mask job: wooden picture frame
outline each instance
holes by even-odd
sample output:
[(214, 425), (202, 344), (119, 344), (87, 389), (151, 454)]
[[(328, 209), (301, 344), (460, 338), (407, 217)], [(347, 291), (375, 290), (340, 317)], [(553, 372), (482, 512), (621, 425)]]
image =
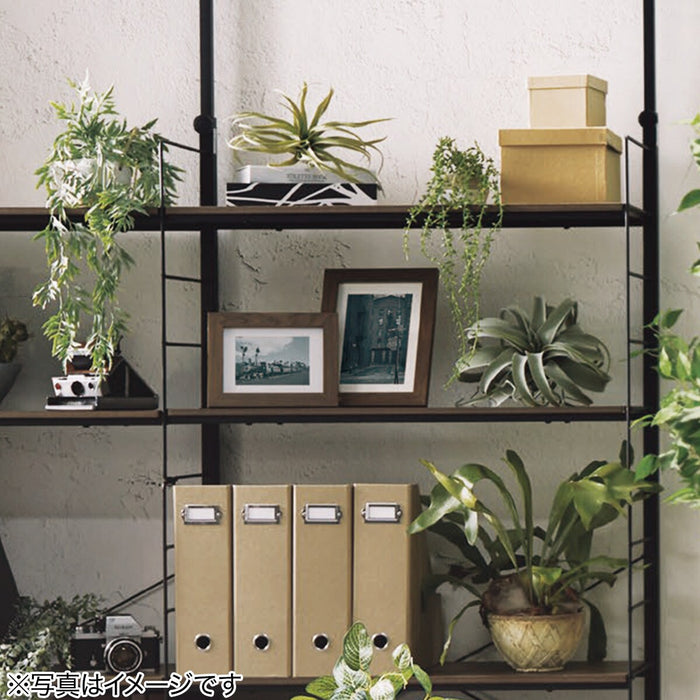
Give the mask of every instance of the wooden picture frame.
[(348, 406), (427, 406), (437, 296), (438, 272), (436, 268), (377, 268), (373, 269), (326, 269), (324, 277), (322, 311), (338, 313), (339, 337), (338, 353), (339, 403)]
[(337, 364), (338, 327), (336, 313), (263, 313), (217, 312), (208, 314), (208, 349), (207, 406), (212, 407), (303, 407), (334, 406), (338, 403)]

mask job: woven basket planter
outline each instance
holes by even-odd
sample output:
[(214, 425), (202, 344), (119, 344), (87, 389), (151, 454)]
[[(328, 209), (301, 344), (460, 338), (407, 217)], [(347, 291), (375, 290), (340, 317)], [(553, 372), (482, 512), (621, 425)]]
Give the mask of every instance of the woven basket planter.
[(488, 615), (489, 627), (494, 644), (507, 663), (517, 671), (530, 672), (561, 670), (577, 649), (583, 633), (585, 616), (583, 610), (575, 613), (556, 615), (540, 615), (536, 616), (518, 615), (509, 616), (493, 614)]

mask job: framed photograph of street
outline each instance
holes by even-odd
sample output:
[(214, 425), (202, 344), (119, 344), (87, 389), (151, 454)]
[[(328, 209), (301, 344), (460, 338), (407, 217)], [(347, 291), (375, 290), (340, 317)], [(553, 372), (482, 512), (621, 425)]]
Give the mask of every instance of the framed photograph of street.
[(339, 403), (348, 406), (423, 406), (427, 405), (437, 293), (438, 271), (433, 268), (378, 268), (374, 269), (330, 269), (325, 271), (322, 304), (322, 311), (338, 313), (339, 339), (338, 354), (339, 376)]
[(218, 312), (208, 314), (208, 389), (207, 406), (212, 407), (301, 407), (334, 406), (338, 403), (337, 365), (338, 330), (336, 313), (254, 313)]

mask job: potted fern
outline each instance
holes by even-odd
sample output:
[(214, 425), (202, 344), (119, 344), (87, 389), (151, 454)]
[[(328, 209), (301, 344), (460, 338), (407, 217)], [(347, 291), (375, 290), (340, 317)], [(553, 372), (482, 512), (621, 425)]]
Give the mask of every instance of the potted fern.
[[(64, 371), (75, 354), (88, 355), (91, 360), (91, 371), (103, 376), (109, 371), (120, 338), (127, 332), (127, 315), (119, 305), (118, 290), (124, 273), (134, 262), (123, 244), (121, 234), (133, 228), (135, 213), (160, 204), (160, 177), (158, 153), (161, 137), (153, 131), (156, 119), (138, 127), (129, 127), (116, 111), (112, 87), (101, 93), (92, 90), (87, 77), (81, 83), (69, 81), (78, 98), (72, 104), (52, 103), (56, 116), (63, 126), (44, 164), (37, 170), (38, 186), (46, 189), (50, 218), (48, 226), (36, 236), (45, 245), (49, 278), (35, 288), (33, 304), (42, 308), (55, 307), (55, 311), (42, 327), (52, 346), (52, 354), (62, 362)], [(180, 170), (165, 162), (162, 169), (165, 204), (173, 202)], [(80, 219), (70, 209), (75, 207), (85, 208)]]
[[(434, 588), (446, 583), (465, 589), (475, 597), (452, 618), (441, 658), (443, 664), (456, 626), (466, 611), (477, 606), (497, 648), (513, 668), (520, 671), (560, 669), (576, 650), (584, 628), (584, 604), (591, 612), (588, 659), (597, 662), (606, 656), (606, 631), (601, 613), (586, 596), (587, 587), (600, 581), (613, 585), (619, 572), (628, 565), (625, 559), (591, 554), (594, 531), (623, 516), (625, 506), (660, 489), (657, 484), (644, 480), (635, 481), (635, 474), (628, 469), (628, 449), (624, 443), (617, 462), (594, 461), (559, 484), (551, 504), (546, 530), (535, 524), (532, 484), (522, 459), (509, 449), (504, 460), (513, 475), (522, 500), (519, 505), (509, 485), (493, 470), (479, 464), (464, 464), (448, 476), (428, 461), (421, 461), (437, 481), (426, 509), (408, 526), (411, 534), (429, 529), (447, 540), (459, 552), (446, 573), (433, 577)], [(495, 493), (498, 502), (488, 501), (488, 493)], [(504, 512), (513, 523), (501, 518)]]
[[(438, 142), (432, 157), (431, 176), (425, 192), (417, 204), (409, 210), (403, 240), (404, 252), (408, 258), (412, 229), (418, 228), (420, 252), (432, 263), (438, 267), (441, 281), (445, 290), (456, 336), (459, 356), (466, 356), (472, 348), (466, 329), (475, 323), (479, 315), (481, 272), (490, 254), (492, 240), (502, 223), (502, 211), (499, 173), (492, 158), (486, 155), (477, 143), (464, 149), (460, 149), (452, 137), (442, 137)], [(452, 218), (456, 212), (460, 218), (459, 228), (452, 227)], [(495, 207), (493, 219), (488, 220), (489, 205)], [(453, 372), (450, 381), (457, 378), (457, 372)]]

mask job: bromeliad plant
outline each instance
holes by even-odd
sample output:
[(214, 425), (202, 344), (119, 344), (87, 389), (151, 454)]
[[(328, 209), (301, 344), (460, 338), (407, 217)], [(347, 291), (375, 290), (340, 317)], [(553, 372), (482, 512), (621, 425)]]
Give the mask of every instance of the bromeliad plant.
[(335, 664), (331, 675), (314, 679), (305, 687), (308, 694), (295, 696), (292, 700), (393, 700), (407, 685), (409, 680), (414, 677), (419, 682), (425, 693), (424, 700), (446, 700), (432, 694), (432, 683), (430, 677), (421, 667), (414, 663), (409, 647), (405, 643), (396, 647), (392, 654), (395, 671), (373, 677), (370, 672), (370, 667), (373, 656), (373, 646), (366, 628), (362, 622), (355, 622), (344, 636), (342, 655)]
[[(127, 330), (127, 314), (118, 306), (117, 293), (124, 271), (132, 265), (133, 259), (122, 245), (120, 234), (133, 228), (135, 212), (144, 212), (146, 207), (159, 205), (161, 192), (158, 151), (162, 138), (152, 130), (157, 120), (132, 128), (116, 112), (112, 86), (102, 93), (92, 91), (87, 78), (81, 83), (69, 81), (79, 100), (73, 104), (51, 103), (64, 129), (56, 138), (48, 158), (36, 172), (39, 186), (46, 187), (50, 222), (36, 237), (44, 241), (49, 271), (48, 280), (37, 286), (32, 297), (34, 305), (43, 308), (56, 304), (58, 308), (43, 325), (44, 333), (52, 344), (52, 354), (66, 366), (75, 353), (91, 355), (93, 372), (103, 375), (108, 371), (120, 339)], [(173, 202), (180, 169), (164, 162), (162, 176), (165, 205)], [(74, 207), (86, 207), (83, 220), (75, 220), (68, 210)]]
[(467, 329), (467, 338), (479, 340), (475, 348), (457, 361), (456, 370), (459, 381), (479, 384), (470, 403), (486, 399), (496, 406), (508, 399), (514, 399), (530, 406), (550, 405), (592, 404), (591, 398), (582, 390), (602, 392), (609, 380), (608, 369), (610, 360), (608, 349), (600, 339), (583, 332), (578, 323), (578, 305), (568, 298), (555, 307), (547, 305), (542, 297), (535, 297), (532, 314), (528, 315), (517, 306), (502, 308), (498, 317), (481, 319)]
[[(559, 484), (550, 508), (546, 529), (535, 525), (532, 485), (522, 460), (513, 450), (506, 451), (505, 461), (515, 477), (522, 499), (519, 505), (506, 483), (496, 472), (480, 464), (465, 464), (447, 476), (429, 461), (421, 461), (438, 482), (431, 491), (429, 505), (409, 526), (409, 533), (431, 530), (458, 548), (461, 557), (453, 562), (447, 573), (435, 576), (432, 581), (435, 588), (446, 582), (465, 589), (476, 596), (456, 614), (450, 623), (441, 658), (444, 663), (456, 624), (468, 609), (480, 605), (484, 619), (490, 611), (502, 615), (540, 615), (572, 612), (587, 604), (591, 614), (588, 660), (600, 660), (606, 656), (606, 633), (601, 613), (584, 595), (588, 587), (600, 581), (613, 585), (620, 570), (628, 564), (626, 559), (591, 555), (593, 532), (625, 514), (625, 506), (658, 490), (658, 485), (644, 480), (635, 481), (634, 473), (627, 468), (627, 448), (624, 444), (617, 462), (595, 461)], [(489, 503), (478, 491), (486, 483), (495, 488), (501, 504)], [(504, 522), (496, 511), (496, 505), (502, 505), (513, 523)]]
[[(351, 182), (359, 182), (364, 177), (376, 181), (376, 174), (368, 168), (357, 165), (345, 159), (346, 153), (354, 154), (370, 164), (373, 151), (381, 157), (381, 152), (377, 146), (386, 137), (365, 140), (356, 133), (357, 129), (388, 120), (384, 118), (356, 122), (336, 121), (320, 121), (328, 109), (334, 93), (331, 88), (310, 116), (305, 105), (309, 86), (304, 82), (298, 102), (283, 93), (281, 105), (290, 113), (290, 120), (253, 111), (237, 113), (232, 120), (232, 128), (235, 134), (227, 143), (236, 152), (263, 153), (274, 157), (287, 156), (284, 160), (268, 164), (277, 167), (286, 166), (302, 163), (339, 176)], [(343, 157), (337, 154), (343, 152)]]
[[(438, 142), (433, 154), (430, 179), (425, 193), (409, 213), (403, 238), (404, 252), (408, 257), (411, 229), (418, 226), (421, 253), (439, 269), (441, 281), (445, 289), (457, 339), (459, 356), (467, 356), (472, 349), (466, 330), (478, 319), (479, 311), (481, 271), (489, 256), (493, 237), (502, 225), (502, 214), (499, 173), (492, 158), (485, 155), (477, 143), (463, 150), (458, 147), (453, 138), (443, 137)], [(493, 219), (487, 219), (489, 201), (494, 205)], [(454, 226), (455, 214), (459, 219), (459, 226)]]

